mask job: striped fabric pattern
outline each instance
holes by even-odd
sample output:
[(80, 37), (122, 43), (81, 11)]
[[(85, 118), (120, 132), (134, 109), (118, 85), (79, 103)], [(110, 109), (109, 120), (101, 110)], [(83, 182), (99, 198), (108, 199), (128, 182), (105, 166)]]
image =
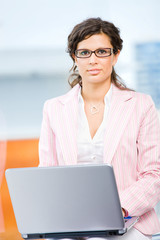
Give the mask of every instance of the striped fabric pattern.
[[(129, 214), (133, 216), (140, 216), (140, 221), (134, 226), (140, 231), (145, 234), (151, 235), (160, 232), (160, 223), (153, 208), (160, 199), (160, 125), (156, 109), (150, 96), (140, 93), (129, 91), (124, 91), (120, 90), (113, 85), (113, 91), (111, 105), (106, 124), (107, 124), (104, 141), (104, 163), (108, 163), (113, 165), (120, 197), (122, 207), (128, 210)], [(78, 102), (78, 96), (79, 86), (77, 85), (65, 95), (46, 101), (43, 112), (43, 117), (39, 147), (40, 166), (73, 165), (77, 163), (77, 146)]]

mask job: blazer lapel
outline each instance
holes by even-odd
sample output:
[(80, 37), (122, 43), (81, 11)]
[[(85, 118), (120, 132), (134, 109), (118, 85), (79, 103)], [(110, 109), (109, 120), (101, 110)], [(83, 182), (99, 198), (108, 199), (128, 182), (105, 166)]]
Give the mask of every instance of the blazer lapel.
[(133, 96), (132, 92), (127, 91), (123, 90), (124, 91), (120, 90), (113, 85), (113, 92), (110, 109), (107, 122), (107, 126), (104, 141), (104, 162), (107, 163), (111, 164), (114, 154), (116, 150), (121, 137), (122, 137), (123, 133), (135, 106), (136, 99)]
[(61, 112), (61, 120), (62, 122), (60, 123), (61, 127), (60, 133), (58, 137), (59, 139), (60, 144), (62, 153), (62, 156), (65, 162), (65, 165), (73, 165), (77, 163), (77, 141), (78, 117), (78, 96), (79, 86), (76, 86), (67, 94), (63, 96), (59, 99), (63, 106), (62, 105)]

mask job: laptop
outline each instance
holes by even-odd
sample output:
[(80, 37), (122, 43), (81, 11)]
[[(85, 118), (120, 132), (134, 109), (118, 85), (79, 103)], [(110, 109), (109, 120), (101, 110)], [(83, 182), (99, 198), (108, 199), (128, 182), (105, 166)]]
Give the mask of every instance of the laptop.
[(123, 217), (115, 179), (114, 172), (112, 166), (105, 164), (100, 165), (82, 165), (66, 166), (25, 168), (9, 169), (5, 172), (10, 195), (14, 211), (18, 229), (24, 239), (53, 238), (93, 237), (104, 237), (114, 235), (122, 235), (128, 231), (137, 221), (138, 217), (132, 217), (126, 223)]

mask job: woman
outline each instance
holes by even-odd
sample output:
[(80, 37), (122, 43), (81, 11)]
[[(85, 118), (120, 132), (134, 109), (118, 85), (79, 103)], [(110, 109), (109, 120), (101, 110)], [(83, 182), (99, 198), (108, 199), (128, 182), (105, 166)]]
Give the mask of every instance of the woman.
[(114, 68), (122, 48), (122, 41), (119, 31), (112, 23), (104, 21), (99, 18), (91, 18), (75, 26), (68, 38), (68, 50), (74, 64), (72, 69), (73, 73), (70, 77), (74, 79), (70, 84), (72, 88), (66, 95), (62, 96), (46, 101), (44, 108), (42, 127), (39, 146), (40, 166), (69, 165), (75, 164), (102, 163), (109, 163), (113, 165), (124, 215), (128, 214), (132, 216), (140, 216), (140, 219), (133, 229), (119, 239), (151, 239), (151, 235), (160, 232), (160, 224), (153, 208), (159, 200), (160, 192), (160, 126), (156, 110), (153, 102), (150, 96), (132, 91), (119, 81)]

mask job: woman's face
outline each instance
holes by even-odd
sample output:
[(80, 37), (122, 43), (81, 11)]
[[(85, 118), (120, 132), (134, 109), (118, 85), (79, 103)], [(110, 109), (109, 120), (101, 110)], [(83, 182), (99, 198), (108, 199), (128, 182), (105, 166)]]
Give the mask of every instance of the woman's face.
[[(109, 83), (111, 82), (111, 78), (112, 68), (116, 63), (117, 62), (120, 51), (115, 55), (113, 54), (109, 55), (111, 56), (101, 58), (96, 56), (93, 52), (89, 58), (79, 58), (75, 56), (74, 55), (75, 61), (77, 65), (79, 73), (82, 78), (82, 84), (85, 83), (90, 83), (95, 84), (104, 82), (104, 81)], [(79, 49), (86, 49), (94, 51), (98, 49), (109, 48), (113, 48), (113, 46), (111, 45), (109, 37), (106, 34), (102, 33), (100, 34), (92, 35), (92, 36), (78, 43), (77, 47), (77, 51)]]

